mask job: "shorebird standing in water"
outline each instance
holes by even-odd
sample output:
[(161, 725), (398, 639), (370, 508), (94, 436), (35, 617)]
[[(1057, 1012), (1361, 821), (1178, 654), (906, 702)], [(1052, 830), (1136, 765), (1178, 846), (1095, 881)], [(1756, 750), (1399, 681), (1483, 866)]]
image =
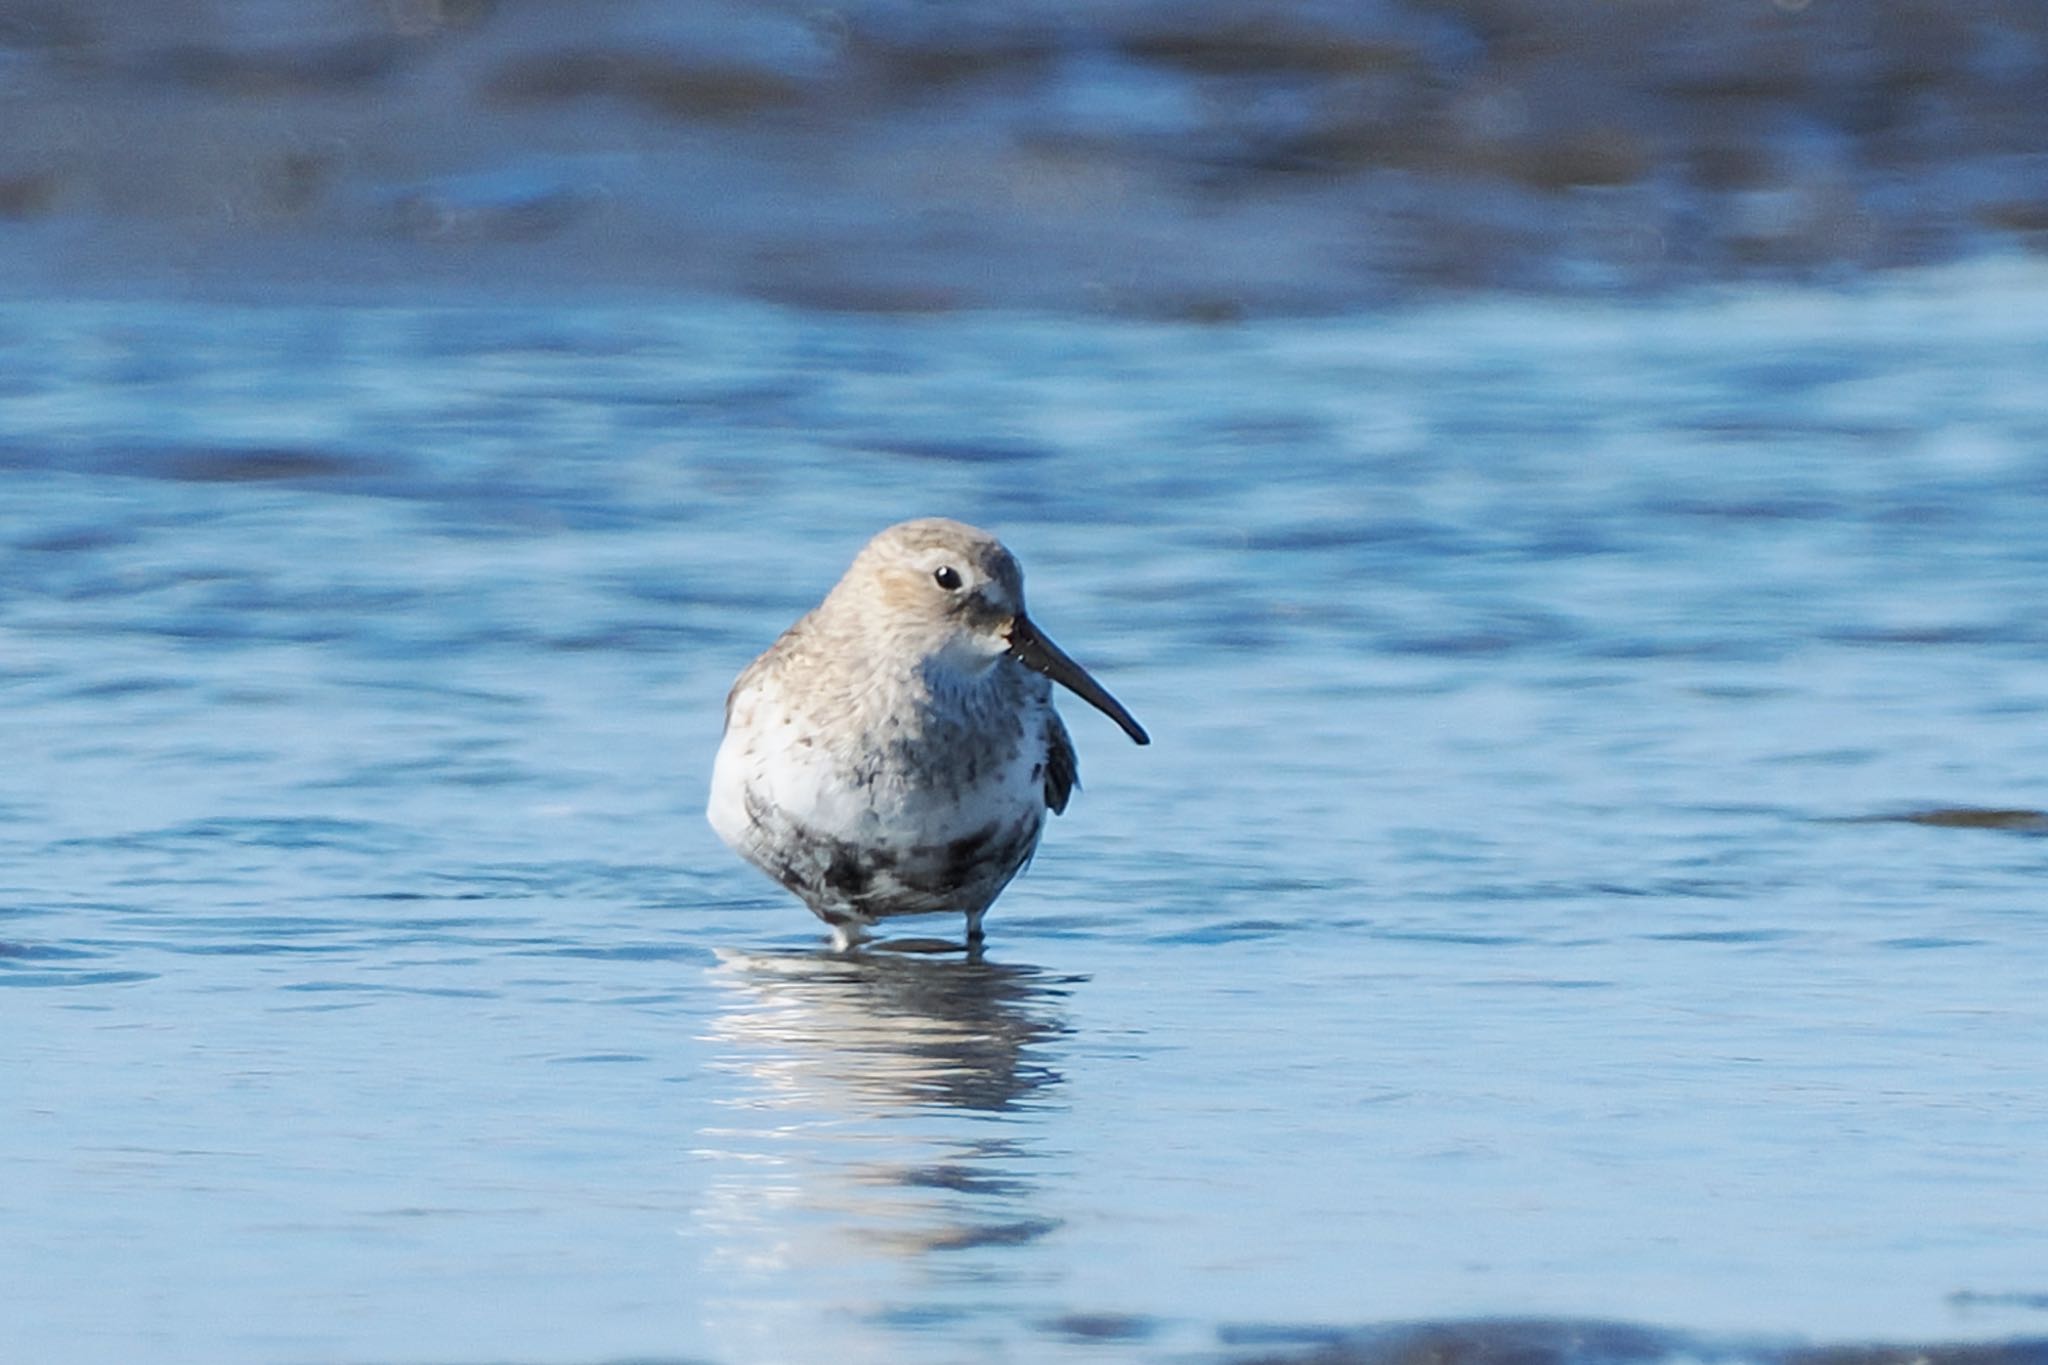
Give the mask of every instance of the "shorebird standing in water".
[(841, 952), (863, 941), (881, 917), (948, 911), (965, 913), (968, 949), (979, 947), (985, 911), (1035, 851), (1048, 811), (1062, 812), (1077, 782), (1076, 753), (1050, 696), (1057, 681), (1110, 717), (1140, 746), (1149, 742), (1145, 731), (1089, 674), (1035, 629), (1025, 613), (1021, 570), (1007, 548), (982, 529), (935, 517), (891, 526), (869, 541), (832, 591), (741, 673), (727, 699), (724, 737), (715, 764), (707, 818), (726, 844), (802, 899), (828, 925)]

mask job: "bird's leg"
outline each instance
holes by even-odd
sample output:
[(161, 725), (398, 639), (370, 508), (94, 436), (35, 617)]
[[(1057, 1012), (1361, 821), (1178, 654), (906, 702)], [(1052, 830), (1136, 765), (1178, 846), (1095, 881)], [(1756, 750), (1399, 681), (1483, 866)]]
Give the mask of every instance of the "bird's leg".
[(978, 958), (984, 943), (984, 935), (982, 923), (986, 908), (966, 912), (966, 937), (965, 946), (970, 956)]
[(867, 926), (860, 920), (851, 916), (835, 916), (827, 920), (831, 933), (832, 951), (843, 953), (848, 952), (869, 941), (871, 936), (867, 931)]

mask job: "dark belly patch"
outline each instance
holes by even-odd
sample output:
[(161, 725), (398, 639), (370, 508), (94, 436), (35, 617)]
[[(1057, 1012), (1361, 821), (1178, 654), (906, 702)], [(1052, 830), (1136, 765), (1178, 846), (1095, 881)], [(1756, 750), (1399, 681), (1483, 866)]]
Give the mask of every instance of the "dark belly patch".
[(998, 826), (993, 824), (975, 833), (952, 841), (944, 846), (942, 880), (955, 887), (971, 879), (998, 835)]
[(802, 826), (774, 807), (749, 797), (746, 806), (758, 837), (749, 857), (830, 923), (852, 916), (867, 920), (894, 914), (982, 909), (1030, 858), (1042, 821), (1027, 818), (1008, 826), (996, 823), (951, 841), (909, 845), (865, 844), (839, 839)]
[(862, 850), (849, 842), (812, 836), (827, 855), (823, 876), (824, 885), (856, 905), (868, 895), (879, 874), (893, 869), (898, 863), (892, 850), (880, 847)]

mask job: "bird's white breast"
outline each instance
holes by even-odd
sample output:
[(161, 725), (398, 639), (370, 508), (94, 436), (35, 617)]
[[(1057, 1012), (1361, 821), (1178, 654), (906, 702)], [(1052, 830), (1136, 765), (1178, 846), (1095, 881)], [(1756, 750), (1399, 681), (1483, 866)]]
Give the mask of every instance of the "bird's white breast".
[(717, 834), (732, 848), (753, 859), (762, 809), (811, 833), (857, 846), (915, 847), (947, 844), (997, 826), (1008, 828), (1043, 821), (1046, 741), (1045, 705), (990, 709), (987, 726), (970, 724), (936, 733), (933, 718), (916, 707), (855, 708), (826, 722), (770, 685), (738, 694), (715, 763), (708, 817)]

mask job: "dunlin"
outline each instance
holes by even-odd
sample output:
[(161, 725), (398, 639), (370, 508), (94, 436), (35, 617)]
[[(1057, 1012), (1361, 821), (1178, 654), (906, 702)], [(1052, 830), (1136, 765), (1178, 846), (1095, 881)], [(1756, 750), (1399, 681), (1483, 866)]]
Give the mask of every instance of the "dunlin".
[(884, 917), (945, 911), (965, 913), (968, 948), (979, 947), (983, 914), (1036, 849), (1048, 811), (1063, 812), (1078, 779), (1074, 748), (1050, 697), (1057, 681), (1111, 718), (1139, 745), (1150, 742), (1143, 728), (1091, 676), (1036, 629), (1025, 613), (1021, 571), (1011, 553), (988, 532), (946, 519), (920, 519), (887, 528), (866, 545), (831, 592), (740, 674), (729, 695), (707, 813), (713, 828), (730, 847), (802, 899), (830, 927), (835, 949), (851, 949)]

